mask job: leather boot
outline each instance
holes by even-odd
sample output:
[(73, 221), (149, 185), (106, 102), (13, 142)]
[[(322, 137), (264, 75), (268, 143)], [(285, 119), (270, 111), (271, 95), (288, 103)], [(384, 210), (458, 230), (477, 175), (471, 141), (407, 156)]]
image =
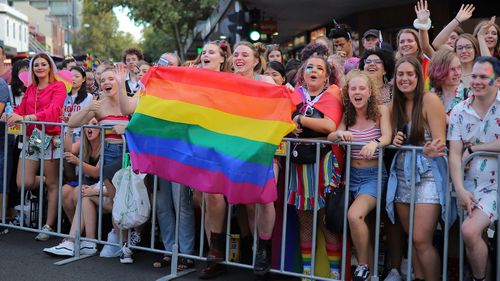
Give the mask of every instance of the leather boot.
[(268, 273), (271, 267), (271, 248), (272, 250), (271, 240), (265, 240), (259, 239), (254, 268), (254, 273), (257, 275), (264, 275)]
[(209, 279), (214, 278), (220, 275), (225, 273), (227, 270), (226, 265), (218, 263), (224, 260), (225, 251), (225, 235), (221, 233), (215, 233), (211, 232), (210, 247), (207, 256), (207, 266), (200, 271), (199, 278), (204, 279)]

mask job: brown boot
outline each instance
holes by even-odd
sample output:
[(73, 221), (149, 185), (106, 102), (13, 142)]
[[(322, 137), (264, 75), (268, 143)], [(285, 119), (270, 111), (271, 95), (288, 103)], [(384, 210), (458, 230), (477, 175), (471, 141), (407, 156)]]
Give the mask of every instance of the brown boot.
[(199, 278), (202, 279), (211, 279), (223, 274), (227, 271), (226, 265), (218, 263), (224, 260), (225, 251), (225, 235), (220, 233), (211, 233), (211, 239), (210, 248), (207, 255), (207, 266), (200, 271)]
[(211, 236), (210, 242), (210, 247), (207, 256), (207, 261), (210, 262), (219, 262), (223, 260), (225, 255), (225, 235), (222, 233), (213, 233), (212, 231)]

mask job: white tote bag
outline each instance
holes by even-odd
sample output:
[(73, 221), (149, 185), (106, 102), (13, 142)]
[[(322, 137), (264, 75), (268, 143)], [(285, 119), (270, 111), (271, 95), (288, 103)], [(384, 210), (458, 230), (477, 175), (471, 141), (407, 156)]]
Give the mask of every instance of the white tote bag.
[(144, 181), (146, 174), (135, 174), (130, 166), (129, 166), (118, 171), (113, 177), (112, 181), (117, 190), (115, 195), (112, 213), (113, 221), (122, 229), (129, 229), (143, 224), (149, 219), (151, 206), (150, 205), (148, 194)]

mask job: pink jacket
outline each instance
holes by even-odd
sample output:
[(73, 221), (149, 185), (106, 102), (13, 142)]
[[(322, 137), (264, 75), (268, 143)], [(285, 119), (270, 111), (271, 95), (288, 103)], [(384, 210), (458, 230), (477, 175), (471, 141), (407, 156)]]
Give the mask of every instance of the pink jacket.
[[(67, 93), (64, 83), (56, 81), (51, 83), (45, 88), (37, 91), (37, 86), (34, 84), (30, 85), (27, 89), (21, 103), (13, 111), (21, 116), (35, 114), (39, 122), (54, 122), (61, 123), (62, 110)], [(60, 135), (61, 130), (59, 126), (45, 126), (46, 134), (53, 136)], [(34, 125), (27, 125), (27, 136), (30, 136), (35, 127)], [(41, 130), (42, 126), (40, 125), (35, 126)]]

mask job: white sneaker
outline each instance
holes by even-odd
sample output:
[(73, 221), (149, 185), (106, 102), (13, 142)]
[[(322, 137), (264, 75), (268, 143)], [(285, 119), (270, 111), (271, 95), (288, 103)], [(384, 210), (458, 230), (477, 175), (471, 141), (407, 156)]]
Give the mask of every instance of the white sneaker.
[[(35, 238), (35, 240), (40, 241), (47, 241), (50, 237), (50, 235), (45, 233), (39, 233)], [(43, 226), (41, 230), (44, 231), (52, 232), (52, 228), (48, 225), (47, 224)]]
[(87, 241), (81, 241), (80, 248), (80, 254), (83, 255), (93, 255), (97, 253), (96, 243)]
[[(112, 245), (104, 245), (104, 246), (100, 253), (100, 257), (110, 258), (115, 257), (119, 257), (121, 254), (121, 247)], [(107, 242), (114, 243), (119, 243), (119, 239), (114, 230), (114, 229), (108, 233)]]
[(55, 256), (66, 256), (70, 257), (74, 256), (74, 243), (70, 241), (66, 240), (62, 242), (59, 245), (48, 248), (43, 249), (44, 252), (50, 255)]
[(385, 281), (401, 281), (401, 276), (396, 268), (393, 268), (389, 273), (387, 276), (384, 280)]
[(120, 263), (125, 264), (130, 264), (134, 262), (133, 258), (132, 257), (133, 251), (128, 247), (127, 243), (125, 243), (122, 248), (122, 253), (120, 257)]

